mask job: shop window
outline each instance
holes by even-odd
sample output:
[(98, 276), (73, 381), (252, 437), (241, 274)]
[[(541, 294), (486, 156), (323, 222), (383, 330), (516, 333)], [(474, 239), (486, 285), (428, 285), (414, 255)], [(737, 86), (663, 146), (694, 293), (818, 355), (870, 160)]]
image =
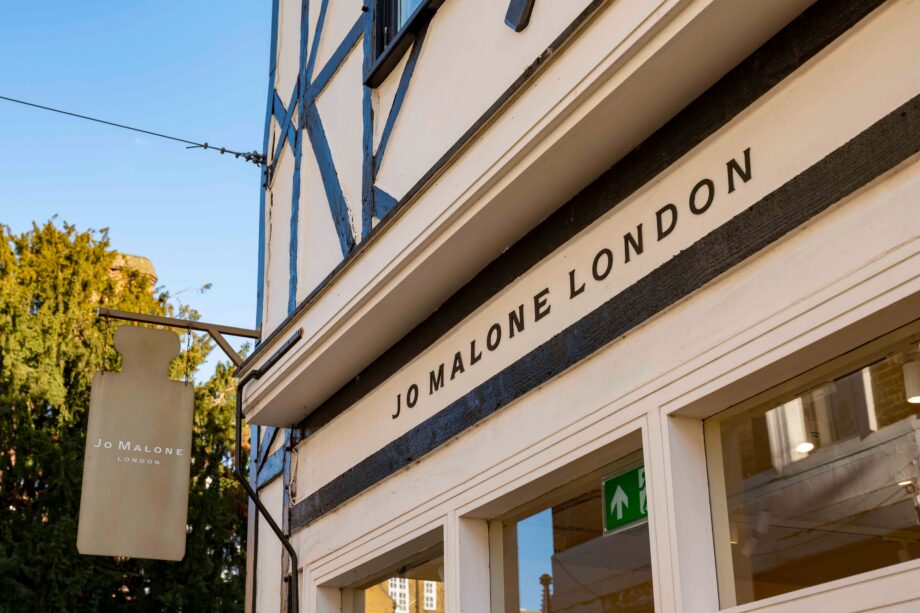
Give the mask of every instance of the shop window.
[(444, 574), (443, 547), (439, 545), (390, 565), (387, 570), (355, 585), (343, 593), (343, 599), (352, 599), (348, 609), (358, 613), (406, 613), (443, 612)]
[(920, 497), (917, 490), (920, 472), (920, 407), (910, 395), (914, 371), (920, 373), (920, 356), (917, 349), (920, 327), (916, 322), (705, 421), (705, 426), (721, 606), (742, 604), (910, 560), (920, 559)]
[(645, 473), (640, 450), (618, 461), (581, 477), (514, 511), (501, 521), (503, 593), (506, 613), (523, 613), (637, 612), (654, 611)]

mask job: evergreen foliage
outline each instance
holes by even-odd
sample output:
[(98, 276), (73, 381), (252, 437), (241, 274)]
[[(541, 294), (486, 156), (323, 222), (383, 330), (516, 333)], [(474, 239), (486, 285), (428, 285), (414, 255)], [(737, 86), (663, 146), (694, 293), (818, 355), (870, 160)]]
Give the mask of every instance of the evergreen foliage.
[[(246, 496), (229, 471), (234, 439), (235, 383), (230, 366), (221, 364), (210, 379), (196, 387), (186, 558), (179, 563), (79, 555), (75, 548), (91, 378), (97, 369), (117, 370), (120, 359), (112, 347), (116, 323), (96, 318), (96, 307), (105, 306), (138, 312), (197, 318), (196, 312), (176, 302), (161, 288), (153, 288), (150, 278), (135, 270), (110, 271), (117, 254), (111, 249), (106, 230), (81, 232), (71, 225), (47, 223), (17, 236), (0, 224), (0, 611), (180, 611), (242, 610), (244, 595)], [(182, 337), (183, 351), (170, 367), (171, 378), (181, 379), (187, 369), (193, 373), (212, 348), (205, 334)]]

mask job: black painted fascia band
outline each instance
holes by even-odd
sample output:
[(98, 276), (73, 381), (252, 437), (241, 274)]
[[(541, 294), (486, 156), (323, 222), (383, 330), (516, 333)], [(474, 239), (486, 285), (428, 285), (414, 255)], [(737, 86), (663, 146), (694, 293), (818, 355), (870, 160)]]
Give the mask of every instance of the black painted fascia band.
[(300, 439), (308, 437), (358, 401), (419, 355), (496, 294), (573, 237), (629, 197), (739, 114), (885, 1), (820, 0), (794, 20), (637, 147), (487, 266), (424, 321), (418, 325), (349, 382), (344, 385), (297, 425)]
[(920, 151), (920, 96), (917, 96), (776, 190), (707, 235), (569, 327), (419, 425), (376, 452), (292, 507), (291, 529), (299, 529), (430, 452), (538, 386), (545, 383), (710, 282)]

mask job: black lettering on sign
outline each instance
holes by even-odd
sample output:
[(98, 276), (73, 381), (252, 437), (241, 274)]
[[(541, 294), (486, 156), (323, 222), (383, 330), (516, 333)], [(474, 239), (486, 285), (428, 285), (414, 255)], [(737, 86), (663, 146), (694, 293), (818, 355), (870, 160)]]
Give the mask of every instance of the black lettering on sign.
[(465, 370), (463, 363), (462, 354), (458, 351), (455, 355), (451, 371), (450, 380), (453, 380), (457, 374), (462, 374)]
[[(691, 192), (689, 200), (689, 204), (691, 212), (698, 215), (704, 213), (711, 205), (714, 199), (715, 191), (714, 183), (710, 179), (706, 178), (701, 180), (696, 184)], [(701, 188), (705, 187), (706, 187), (708, 194), (705, 204), (701, 206), (697, 203), (697, 197)]]
[(500, 324), (496, 323), (491, 326), (487, 334), (486, 343), (487, 348), (489, 351), (493, 351), (498, 348), (499, 344), (500, 344), (502, 331)]
[(744, 170), (734, 158), (726, 163), (728, 178), (728, 193), (735, 191), (734, 174), (737, 173), (744, 183), (748, 182), (752, 177), (750, 154), (750, 149), (749, 147), (743, 151), (744, 159)]
[(476, 364), (482, 357), (482, 352), (476, 353), (476, 341), (472, 340), (470, 344), (470, 358), (469, 362), (470, 366)]
[(509, 338), (513, 338), (516, 332), (522, 332), (524, 329), (524, 306), (522, 303), (517, 309), (510, 312), (508, 316), (509, 328)]
[(534, 320), (538, 321), (550, 313), (551, 309), (551, 306), (546, 298), (550, 292), (549, 288), (545, 288), (534, 296)]
[(442, 362), (439, 366), (436, 375), (434, 370), (431, 370), (429, 374), (430, 389), (429, 394), (430, 395), (437, 391), (444, 385), (444, 365)]
[[(611, 250), (607, 248), (602, 248), (595, 256), (592, 266), (592, 273), (595, 280), (600, 281), (604, 280), (609, 274), (612, 268), (613, 260), (613, 254)], [(607, 262), (605, 264), (601, 264), (602, 260)]]
[(624, 244), (624, 253), (625, 251), (624, 262), (627, 263), (630, 261), (630, 253), (631, 249), (634, 250), (636, 255), (640, 255), (643, 251), (643, 240), (642, 225), (640, 222), (636, 229), (636, 236), (634, 237), (632, 233), (628, 233), (623, 236)]
[[(671, 233), (676, 227), (678, 216), (678, 208), (672, 203), (668, 203), (656, 211), (657, 236), (657, 240), (660, 241)], [(662, 222), (664, 213), (667, 213), (670, 215), (669, 225), (665, 228)]]
[[(742, 184), (752, 180), (751, 148), (742, 150), (742, 155), (725, 162), (728, 193), (732, 193)], [(690, 211), (697, 216), (705, 213), (714, 203), (716, 188), (715, 182), (708, 178), (701, 178), (691, 189), (688, 199)], [(624, 264), (645, 253), (644, 223), (651, 223), (651, 210), (649, 210), (644, 221), (622, 235)], [(678, 224), (679, 212), (678, 206), (671, 201), (654, 211), (656, 238), (659, 242), (674, 232)], [(464, 348), (456, 352), (451, 363), (449, 380), (453, 380), (483, 358), (483, 350), (477, 350), (476, 339), (470, 341), (468, 356)], [(596, 281), (603, 281), (613, 272), (614, 250), (604, 247), (595, 253), (591, 266), (591, 277)], [(508, 330), (506, 335), (511, 339), (526, 332), (526, 303), (522, 303), (507, 313)], [(533, 321), (537, 322), (551, 314), (550, 290), (548, 286), (533, 295)], [(568, 271), (569, 300), (573, 299), (586, 291), (588, 281), (581, 281), (582, 275), (587, 278), (587, 272), (576, 267)], [(504, 331), (503, 322), (499, 321), (489, 326), (485, 338), (485, 344), (488, 351), (493, 352), (499, 348)], [(445, 361), (429, 372), (429, 396), (434, 394), (445, 386)], [(412, 408), (417, 404), (419, 391), (417, 384), (406, 389), (406, 406)], [(394, 420), (401, 414), (402, 396), (398, 393)]]
[(569, 270), (569, 276), (570, 298), (571, 299), (584, 292), (585, 290), (585, 284), (583, 283), (578, 287), (576, 287), (575, 277), (576, 275), (576, 269)]

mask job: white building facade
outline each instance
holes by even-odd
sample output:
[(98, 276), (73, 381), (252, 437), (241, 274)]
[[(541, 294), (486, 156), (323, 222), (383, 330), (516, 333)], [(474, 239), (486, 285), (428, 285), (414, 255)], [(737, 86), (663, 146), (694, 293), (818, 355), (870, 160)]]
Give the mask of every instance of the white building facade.
[[(313, 613), (713, 611), (916, 611), (920, 606), (920, 32), (919, 0), (274, 0), (260, 236), (259, 323), (263, 337), (240, 374), (272, 364), (244, 390), (244, 413), (252, 429), (250, 479), (296, 549), (299, 610)], [(250, 519), (247, 606), (259, 611), (290, 611), (291, 561), (263, 519)]]

